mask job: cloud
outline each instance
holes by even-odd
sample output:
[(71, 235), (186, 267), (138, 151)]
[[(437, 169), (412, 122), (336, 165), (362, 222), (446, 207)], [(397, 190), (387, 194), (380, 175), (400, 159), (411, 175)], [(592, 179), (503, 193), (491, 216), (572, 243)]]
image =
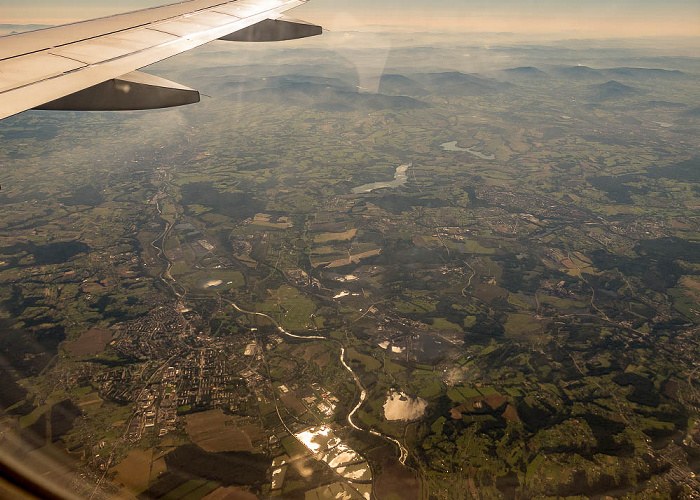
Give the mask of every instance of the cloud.
[(427, 402), (421, 398), (413, 398), (402, 392), (392, 391), (387, 397), (384, 407), (385, 419), (392, 421), (411, 421), (422, 417), (427, 407)]

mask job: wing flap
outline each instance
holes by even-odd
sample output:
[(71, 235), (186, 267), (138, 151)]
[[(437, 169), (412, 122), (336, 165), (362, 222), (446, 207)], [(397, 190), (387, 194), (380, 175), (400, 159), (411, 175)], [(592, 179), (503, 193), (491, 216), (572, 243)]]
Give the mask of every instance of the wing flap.
[[(50, 50), (50, 54), (56, 55), (73, 59), (88, 64), (95, 64), (108, 60), (124, 56), (136, 51), (150, 47), (153, 43), (140, 42), (136, 40), (129, 40), (128, 32), (119, 37), (109, 36), (72, 44)], [(130, 33), (135, 37), (137, 31), (153, 34), (150, 38), (151, 42), (162, 43), (175, 39), (176, 37), (161, 33), (155, 33), (145, 30), (136, 30)]]
[(171, 34), (179, 37), (183, 37), (193, 33), (202, 32), (215, 28), (231, 24), (233, 22), (240, 21), (240, 18), (222, 13), (217, 13), (206, 11), (201, 13), (197, 13), (190, 16), (184, 17), (151, 25), (147, 28)]
[[(88, 65), (92, 65), (134, 53), (178, 40), (178, 36), (146, 28), (138, 28), (118, 33), (71, 44), (49, 50), (48, 53), (81, 61)], [(0, 69), (5, 62), (0, 61)], [(21, 56), (18, 60), (28, 56)]]
[(27, 85), (53, 77), (70, 72), (85, 66), (85, 64), (74, 60), (46, 53), (38, 53), (27, 55), (16, 59), (0, 62), (0, 93), (21, 85)]
[[(121, 46), (130, 48), (133, 52), (160, 45), (177, 40), (177, 36), (151, 30), (147, 28), (138, 28), (98, 38), (93, 40), (99, 43), (100, 41), (104, 40), (108, 43), (112, 43), (112, 41)], [(80, 43), (91, 43), (89, 41)]]
[(280, 7), (284, 4), (284, 0), (241, 0), (234, 2), (230, 2), (217, 6), (213, 10), (243, 18), (251, 16), (261, 7), (267, 10), (271, 10)]

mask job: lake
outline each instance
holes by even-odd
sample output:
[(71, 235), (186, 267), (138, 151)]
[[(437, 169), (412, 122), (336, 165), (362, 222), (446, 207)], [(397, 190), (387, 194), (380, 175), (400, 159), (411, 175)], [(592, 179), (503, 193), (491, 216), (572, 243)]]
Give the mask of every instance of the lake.
[(352, 189), (353, 194), (361, 194), (368, 193), (376, 189), (389, 188), (397, 188), (407, 183), (407, 169), (413, 165), (410, 163), (408, 164), (402, 165), (396, 168), (393, 181), (376, 182), (362, 185)]
[(472, 155), (482, 159), (489, 160), (494, 160), (496, 156), (492, 154), (488, 155), (481, 152), (474, 150), (473, 147), (466, 148), (462, 148), (457, 145), (459, 141), (450, 141), (452, 142), (447, 142), (440, 145), (443, 150), (453, 152), (466, 152)]

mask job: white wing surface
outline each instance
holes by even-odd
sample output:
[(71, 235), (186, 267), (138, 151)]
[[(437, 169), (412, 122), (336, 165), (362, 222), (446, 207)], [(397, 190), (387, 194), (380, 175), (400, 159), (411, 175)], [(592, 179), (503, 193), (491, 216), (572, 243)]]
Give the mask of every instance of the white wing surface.
[[(188, 0), (180, 3), (20, 34), (0, 37), (0, 119), (43, 105), (45, 109), (140, 109), (177, 105), (200, 100), (197, 92), (165, 80), (132, 73), (138, 69), (220, 38), (231, 40), (252, 41), (282, 40), (320, 34), (320, 27), (281, 18), (283, 12), (303, 4), (308, 0)], [(196, 100), (189, 97), (169, 98), (180, 93), (196, 93)], [(151, 89), (168, 90), (165, 94)], [(137, 87), (140, 91), (129, 93)]]

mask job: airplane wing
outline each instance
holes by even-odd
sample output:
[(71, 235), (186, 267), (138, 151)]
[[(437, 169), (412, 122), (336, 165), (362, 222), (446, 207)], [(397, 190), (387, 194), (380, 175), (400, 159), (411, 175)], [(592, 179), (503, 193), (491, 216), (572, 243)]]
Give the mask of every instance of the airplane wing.
[(308, 0), (189, 0), (178, 3), (36, 31), (0, 37), (0, 119), (31, 109), (84, 110), (108, 110), (149, 109), (199, 102), (199, 92), (135, 70), (218, 39), (233, 41), (278, 41), (321, 34), (321, 27), (285, 18), (281, 13), (303, 4)]

